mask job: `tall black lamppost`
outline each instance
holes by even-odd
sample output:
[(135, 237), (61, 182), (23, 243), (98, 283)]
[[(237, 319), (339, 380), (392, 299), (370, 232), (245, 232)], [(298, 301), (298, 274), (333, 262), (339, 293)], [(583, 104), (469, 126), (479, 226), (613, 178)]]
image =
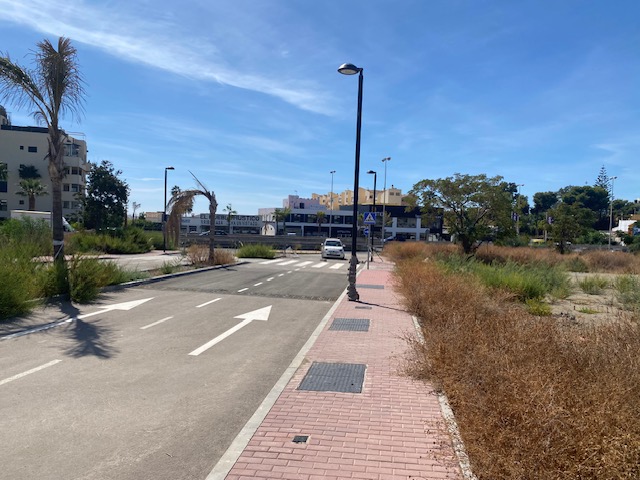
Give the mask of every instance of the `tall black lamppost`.
[(392, 159), (390, 157), (386, 157), (381, 160), (383, 161), (385, 167), (384, 178), (384, 186), (383, 201), (382, 224), (382, 236), (383, 242), (386, 237), (385, 233), (386, 221), (386, 204), (388, 201), (388, 194), (386, 190), (387, 165), (386, 163)]
[(333, 195), (334, 175), (337, 171), (333, 170), (331, 172), (330, 170), (331, 178), (331, 182), (330, 203), (330, 208), (329, 229), (329, 238), (333, 237), (332, 236), (332, 222), (333, 200)]
[(363, 86), (363, 69), (351, 64), (347, 63), (342, 65), (338, 68), (338, 72), (345, 75), (352, 75), (359, 74), (358, 87), (357, 121), (356, 132), (355, 166), (354, 181), (353, 215), (351, 255), (348, 277), (349, 283), (347, 290), (349, 301), (359, 301), (359, 295), (355, 287), (356, 278), (356, 272), (358, 261), (356, 254), (357, 242), (358, 199), (359, 181), (360, 145), (361, 135), (362, 94)]
[(171, 167), (165, 167), (164, 172), (164, 195), (163, 214), (162, 219), (163, 241), (163, 252), (166, 253), (166, 236), (167, 238), (166, 231), (166, 219), (167, 197), (167, 170), (174, 170), (174, 167), (170, 166)]
[[(374, 174), (373, 202), (373, 212), (377, 211), (376, 210), (376, 188), (377, 176), (377, 172), (372, 170), (368, 170), (366, 174)], [(375, 229), (375, 224), (372, 224), (370, 232), (370, 260), (373, 261), (373, 244)]]

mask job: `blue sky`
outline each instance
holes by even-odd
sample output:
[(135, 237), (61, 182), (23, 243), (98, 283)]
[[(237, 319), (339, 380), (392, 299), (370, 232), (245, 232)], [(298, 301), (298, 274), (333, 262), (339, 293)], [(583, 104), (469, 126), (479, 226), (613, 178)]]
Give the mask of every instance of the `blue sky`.
[[(360, 186), (372, 188), (373, 178), (363, 172), (377, 169), (379, 189), (384, 181), (383, 157), (388, 157), (387, 182), (407, 192), (418, 180), (451, 176), (455, 173), (499, 175), (519, 185), (530, 200), (537, 191), (554, 191), (568, 185), (593, 184), (602, 165), (615, 180), (615, 198), (640, 199), (640, 27), (640, 3), (636, 0), (485, 1), (481, 0), (264, 0), (104, 1), (0, 0), (0, 50), (28, 66), (28, 53), (41, 38), (70, 37), (76, 45), (88, 95), (81, 123), (65, 119), (64, 129), (85, 134), (91, 161), (111, 160), (131, 188), (130, 201), (142, 204), (141, 211), (162, 211), (165, 166), (173, 166), (167, 185), (194, 188), (189, 169), (216, 194), (221, 210), (229, 203), (241, 214), (256, 214), (259, 207), (278, 207), (288, 194), (328, 193), (334, 169), (334, 192), (353, 187), (357, 86), (357, 77), (337, 74), (338, 65), (349, 61), (364, 69), (364, 88)], [(34, 124), (28, 113), (6, 104), (15, 125)], [(195, 210), (205, 212), (207, 204), (199, 200)]]

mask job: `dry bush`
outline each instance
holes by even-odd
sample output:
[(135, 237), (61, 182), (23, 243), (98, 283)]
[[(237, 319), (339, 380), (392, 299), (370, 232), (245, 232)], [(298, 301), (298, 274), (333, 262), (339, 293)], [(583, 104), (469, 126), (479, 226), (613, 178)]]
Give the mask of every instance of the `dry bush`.
[(534, 263), (542, 263), (554, 266), (562, 264), (568, 256), (559, 254), (556, 250), (550, 248), (510, 247), (502, 247), (490, 245), (482, 245), (476, 252), (476, 258), (482, 262), (490, 264), (494, 262), (503, 263), (512, 262), (524, 265)]
[[(202, 266), (209, 265), (209, 249), (208, 245), (192, 244), (187, 248), (187, 257), (192, 265), (197, 267)], [(232, 251), (223, 249), (216, 249), (214, 254), (215, 258), (214, 265), (223, 265), (232, 264), (236, 262), (235, 254)]]
[(459, 247), (451, 243), (434, 243), (412, 242), (390, 242), (384, 246), (384, 255), (394, 262), (398, 262), (410, 259), (422, 259), (440, 256), (448, 256), (454, 254), (459, 254), (461, 251)]
[(640, 274), (640, 257), (635, 255), (623, 252), (599, 251), (588, 251), (581, 254), (580, 257), (587, 265), (591, 272), (613, 273)]
[(446, 275), (433, 263), (412, 261), (398, 264), (396, 281), (410, 311), (421, 318), (426, 342), (422, 344), (415, 342), (412, 373), (441, 387), (448, 396), (455, 413), (475, 473), (479, 479), (599, 479), (640, 478), (640, 332), (637, 324), (620, 322), (597, 328), (578, 328), (565, 325), (553, 318), (535, 317), (526, 313), (523, 308), (490, 293), (470, 277)]

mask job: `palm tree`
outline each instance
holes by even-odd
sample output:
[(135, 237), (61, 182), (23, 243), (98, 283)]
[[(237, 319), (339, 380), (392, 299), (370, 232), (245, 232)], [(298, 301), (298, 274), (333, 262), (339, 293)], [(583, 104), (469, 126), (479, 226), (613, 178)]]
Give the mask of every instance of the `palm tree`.
[(36, 197), (39, 196), (48, 195), (48, 193), (45, 185), (42, 184), (40, 180), (33, 178), (27, 179), (22, 179), (18, 185), (21, 190), (16, 193), (19, 195), (28, 197), (28, 211), (34, 211), (35, 209)]
[(174, 242), (178, 243), (180, 231), (180, 224), (181, 216), (188, 210), (192, 208), (195, 197), (201, 195), (209, 200), (210, 229), (209, 232), (209, 264), (214, 265), (215, 261), (214, 235), (215, 229), (215, 217), (218, 205), (214, 191), (209, 191), (207, 187), (201, 182), (197, 178), (192, 172), (189, 172), (193, 177), (200, 188), (181, 191), (172, 197), (168, 205), (170, 209), (170, 214), (166, 226), (168, 233), (173, 236)]
[(14, 102), (17, 107), (27, 107), (33, 110), (33, 116), (40, 124), (45, 124), (48, 131), (48, 150), (47, 154), (49, 174), (52, 184), (52, 230), (54, 258), (57, 262), (64, 263), (64, 233), (62, 217), (62, 183), (64, 176), (64, 161), (66, 133), (59, 126), (62, 115), (69, 112), (72, 116), (78, 116), (82, 111), (85, 93), (83, 80), (80, 73), (76, 50), (69, 39), (60, 37), (56, 48), (50, 41), (46, 39), (38, 43), (33, 55), (34, 70), (29, 70), (12, 61), (8, 56), (0, 56), (0, 90), (2, 98)]
[(237, 211), (233, 209), (231, 204), (228, 204), (223, 211), (227, 213), (227, 217), (229, 234), (233, 233), (232, 232), (231, 222), (232, 216), (237, 214)]
[(321, 234), (321, 225), (326, 222), (325, 221), (326, 213), (323, 211), (318, 211), (316, 215), (316, 220), (318, 224), (319, 229), (318, 230), (319, 234)]
[(282, 221), (283, 227), (283, 231), (286, 235), (286, 221), (287, 217), (291, 214), (291, 207), (286, 207), (282, 209), (276, 208), (274, 211), (274, 216), (276, 223), (276, 236), (278, 233), (278, 222)]

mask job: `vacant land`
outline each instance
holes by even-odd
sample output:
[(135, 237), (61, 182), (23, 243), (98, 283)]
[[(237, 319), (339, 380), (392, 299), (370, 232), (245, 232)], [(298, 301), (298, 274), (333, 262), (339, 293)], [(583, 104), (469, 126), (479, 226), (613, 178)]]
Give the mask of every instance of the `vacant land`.
[[(421, 321), (426, 343), (412, 342), (413, 352), (408, 369), (413, 376), (429, 380), (446, 393), (453, 408), (475, 473), (479, 479), (640, 479), (640, 286), (637, 279), (638, 257), (601, 252), (592, 258), (585, 255), (557, 256), (555, 252), (526, 249), (492, 249), (479, 252), (476, 259), (461, 258), (453, 248), (428, 248), (419, 244), (402, 246), (388, 252), (397, 262), (397, 282), (406, 299), (406, 305)], [(529, 276), (528, 266), (536, 273)]]

